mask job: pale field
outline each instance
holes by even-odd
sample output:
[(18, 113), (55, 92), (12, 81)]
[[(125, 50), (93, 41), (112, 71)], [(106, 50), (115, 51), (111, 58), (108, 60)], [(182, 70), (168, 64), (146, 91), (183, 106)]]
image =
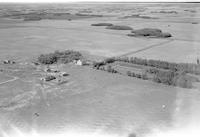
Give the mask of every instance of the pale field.
[[(0, 19), (2, 20), (1, 24), (0, 41), (0, 55), (1, 59), (10, 57), (21, 58), (29, 58), (33, 56), (37, 56), (42, 53), (48, 53), (57, 50), (72, 49), (86, 52), (93, 55), (106, 57), (115, 56), (119, 56), (130, 52), (139, 50), (155, 44), (158, 44), (168, 40), (174, 40), (172, 42), (142, 51), (136, 54), (131, 54), (128, 56), (136, 56), (148, 58), (161, 59), (178, 62), (195, 62), (198, 56), (197, 51), (197, 46), (200, 41), (199, 34), (200, 36), (200, 28), (199, 24), (191, 24), (191, 22), (199, 22), (198, 14), (194, 17), (190, 17), (182, 18), (182, 16), (165, 18), (165, 15), (156, 15), (162, 19), (124, 19), (113, 17), (94, 18), (68, 21), (62, 20), (45, 20), (33, 22), (28, 22), (8, 20)], [(125, 36), (131, 31), (126, 31), (108, 30), (103, 27), (99, 27), (91, 26), (92, 23), (98, 23), (101, 22), (106, 22), (118, 25), (126, 25), (130, 26), (134, 29), (151, 28), (158, 28), (165, 32), (171, 33), (173, 37), (168, 39), (157, 39), (137, 38)], [(180, 45), (180, 44), (185, 46), (179, 50)], [(173, 49), (179, 49), (176, 54)], [(163, 52), (169, 53), (164, 55)]]
[[(182, 63), (196, 63), (198, 58), (200, 58), (200, 49), (199, 45), (200, 43), (196, 42), (192, 42), (180, 41), (173, 41), (173, 42), (166, 44), (162, 46), (155, 47), (139, 53), (134, 54), (133, 56), (149, 59), (162, 60), (171, 62)], [(129, 55), (130, 58), (133, 55)]]
[(0, 43), (2, 46), (0, 47), (1, 51), (1, 57), (12, 56), (24, 57), (28, 57), (57, 50), (72, 49), (81, 51), (86, 51), (93, 55), (102, 56), (106, 56), (106, 57), (119, 55), (130, 51), (134, 51), (148, 46), (156, 43), (160, 41), (155, 39), (150, 40), (144, 39), (131, 38), (125, 35), (130, 31), (123, 31), (119, 32), (114, 30), (108, 30), (103, 27), (97, 28), (99, 27), (89, 26), (95, 21), (88, 21), (82, 20), (80, 21), (70, 21), (72, 22), (64, 21), (43, 21), (35, 23), (36, 22), (30, 23), (19, 23), (14, 27), (10, 26), (6, 29), (2, 28), (0, 33), (1, 39)]
[[(144, 28), (144, 26), (147, 28), (158, 28), (162, 30), (164, 31), (162, 32), (169, 32), (171, 33), (173, 37), (168, 40), (172, 40), (171, 42), (164, 44), (160, 44), (160, 46), (158, 46), (136, 53), (130, 54), (127, 56), (132, 57), (139, 57), (146, 58), (150, 59), (163, 60), (171, 62), (175, 62), (180, 63), (178, 62), (191, 63), (196, 63), (196, 59), (200, 57), (199, 47), (200, 41), (199, 35), (200, 35), (200, 24), (182, 23), (161, 22), (140, 22), (142, 21), (133, 22), (129, 20), (126, 24), (128, 25), (135, 24), (131, 26), (135, 29), (139, 29)], [(165, 41), (161, 39), (160, 39), (160, 41)], [(144, 38), (138, 38), (141, 39), (146, 39)]]
[[(112, 74), (105, 72), (91, 69), (87, 67), (83, 67), (71, 65), (64, 65), (60, 69), (69, 73), (68, 82), (65, 84), (42, 90), (41, 86), (31, 83), (26, 83), (22, 81), (17, 81), (9, 83), (5, 87), (1, 87), (1, 90), (8, 88), (6, 93), (2, 91), (0, 95), (1, 99), (1, 110), (0, 112), (1, 128), (4, 132), (9, 134), (13, 127), (15, 127), (20, 131), (26, 133), (30, 132), (32, 129), (36, 130), (38, 134), (45, 132), (54, 135), (75, 129), (85, 129), (94, 132), (101, 130), (102, 132), (114, 134), (125, 137), (130, 133), (134, 132), (141, 136), (142, 136), (151, 131), (151, 128), (170, 127), (174, 125), (174, 120), (178, 118), (180, 119), (191, 113), (190, 106), (194, 98), (200, 95), (193, 89), (191, 90), (166, 86), (164, 85), (125, 76)], [(186, 95), (189, 91), (191, 95), (188, 98)], [(185, 118), (184, 122), (189, 122), (189, 120)], [(181, 100), (181, 105), (176, 101)], [(38, 117), (34, 114), (39, 113)], [(164, 104), (166, 108), (162, 108)]]

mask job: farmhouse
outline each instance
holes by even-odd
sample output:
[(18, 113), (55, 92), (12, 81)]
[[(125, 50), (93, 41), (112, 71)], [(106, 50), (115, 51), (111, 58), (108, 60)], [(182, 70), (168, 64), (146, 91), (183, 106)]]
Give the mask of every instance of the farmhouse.
[(85, 64), (85, 61), (81, 60), (75, 60), (72, 62), (76, 65), (80, 65), (81, 66)]
[(76, 65), (78, 65), (82, 66), (83, 65), (83, 61), (79, 60), (77, 60)]
[(79, 66), (87, 65), (91, 65), (93, 63), (91, 61), (87, 60), (75, 60), (72, 62), (76, 65), (81, 65)]

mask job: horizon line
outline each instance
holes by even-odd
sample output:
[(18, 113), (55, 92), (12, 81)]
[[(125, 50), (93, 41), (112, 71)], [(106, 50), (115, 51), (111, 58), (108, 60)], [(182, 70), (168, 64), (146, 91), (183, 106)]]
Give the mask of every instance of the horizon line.
[(12, 3), (19, 4), (17, 3), (22, 4), (24, 3), (25, 4), (33, 3), (31, 4), (35, 3), (36, 4), (43, 4), (48, 3), (46, 4), (53, 3), (62, 3), (60, 4), (65, 3), (200, 3), (200, 1), (189, 1), (185, 0), (187, 1), (74, 1), (58, 2), (54, 1), (50, 2), (40, 1), (42, 2), (31, 2), (33, 1), (27, 2), (19, 2), (21, 1), (17, 2), (12, 1), (14, 2), (11, 1), (9, 2), (0, 1), (0, 3), (4, 3), (7, 4), (5, 3), (9, 4)]

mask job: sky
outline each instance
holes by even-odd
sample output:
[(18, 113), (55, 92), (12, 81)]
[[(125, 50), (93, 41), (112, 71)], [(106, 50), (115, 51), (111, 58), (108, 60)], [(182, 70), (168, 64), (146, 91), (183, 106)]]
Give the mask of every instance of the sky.
[(33, 3), (42, 3), (49, 2), (47, 3), (51, 2), (49, 3), (56, 2), (192, 2), (190, 1), (200, 2), (200, 0), (0, 0), (0, 2), (18, 2)]

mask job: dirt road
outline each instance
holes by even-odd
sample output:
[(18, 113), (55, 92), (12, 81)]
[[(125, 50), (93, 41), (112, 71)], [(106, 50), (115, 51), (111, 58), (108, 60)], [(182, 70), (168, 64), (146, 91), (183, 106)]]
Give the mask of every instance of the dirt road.
[(153, 48), (158, 46), (162, 46), (175, 40), (171, 39), (169, 39), (169, 40), (162, 42), (151, 45), (150, 45), (146, 47), (135, 51), (131, 51), (127, 53), (123, 54), (117, 57), (122, 57), (134, 54), (140, 52)]
[[(16, 80), (20, 78), (16, 77), (13, 77), (13, 79), (2, 82), (0, 84), (1, 85), (11, 82), (15, 81)], [(11, 76), (10, 75), (10, 77), (11, 77)]]

